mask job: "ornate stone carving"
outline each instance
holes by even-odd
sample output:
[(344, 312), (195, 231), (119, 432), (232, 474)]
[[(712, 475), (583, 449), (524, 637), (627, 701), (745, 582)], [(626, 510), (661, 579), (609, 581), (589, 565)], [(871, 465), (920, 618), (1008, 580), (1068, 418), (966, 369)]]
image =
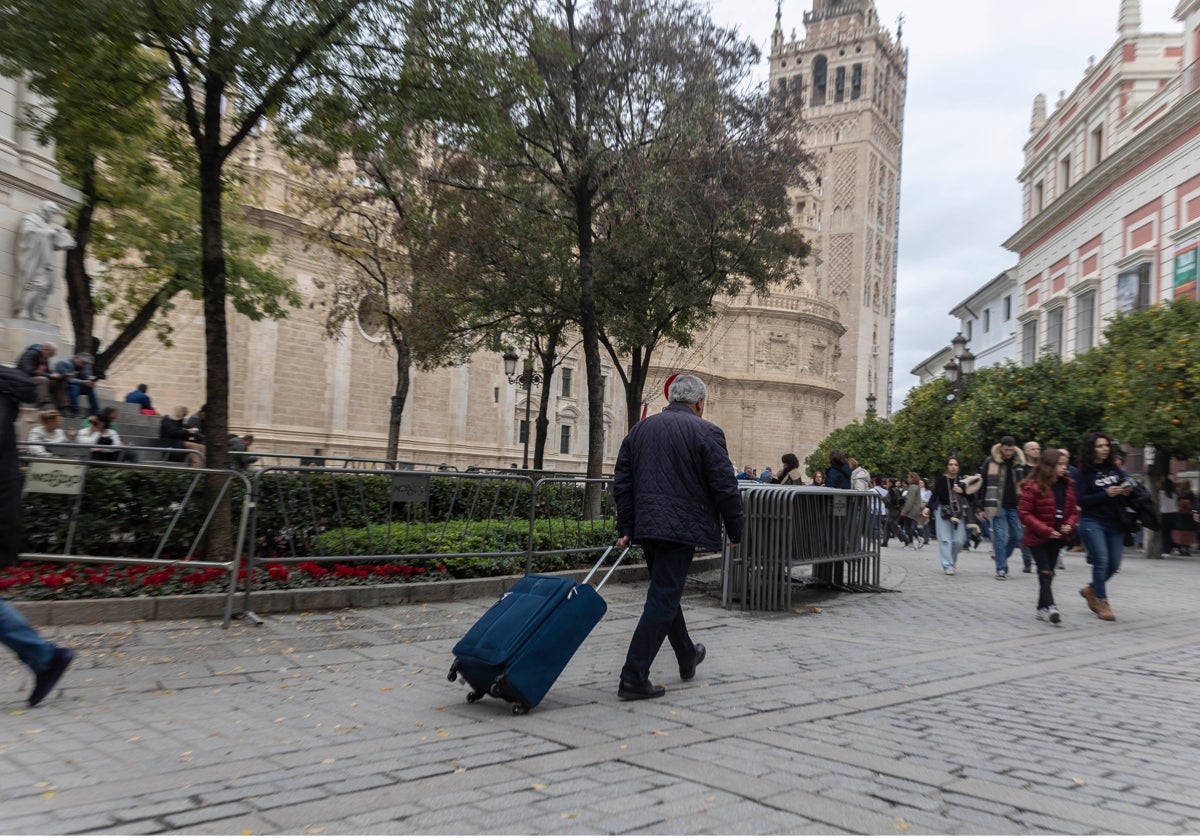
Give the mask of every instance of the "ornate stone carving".
[(782, 369), (794, 366), (796, 362), (797, 350), (795, 343), (783, 333), (771, 332), (767, 338), (759, 342), (756, 349), (756, 364), (775, 369)]

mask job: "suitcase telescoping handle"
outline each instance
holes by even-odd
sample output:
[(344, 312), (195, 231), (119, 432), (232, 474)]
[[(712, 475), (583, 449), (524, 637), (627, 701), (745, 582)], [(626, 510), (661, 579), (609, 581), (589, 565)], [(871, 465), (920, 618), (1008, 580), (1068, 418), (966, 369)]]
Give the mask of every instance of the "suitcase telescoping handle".
[[(582, 581), (583, 584), (587, 584), (602, 566), (609, 555), (616, 546), (614, 544), (609, 546)], [(594, 587), (597, 592), (602, 588), (625, 557), (629, 550), (628, 546), (620, 554), (598, 585)]]

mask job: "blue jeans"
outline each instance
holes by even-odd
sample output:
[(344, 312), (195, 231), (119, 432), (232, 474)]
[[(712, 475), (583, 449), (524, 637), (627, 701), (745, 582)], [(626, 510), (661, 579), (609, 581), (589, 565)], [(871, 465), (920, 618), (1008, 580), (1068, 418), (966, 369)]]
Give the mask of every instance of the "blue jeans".
[(85, 392), (89, 405), (89, 416), (93, 416), (98, 414), (100, 410), (100, 405), (95, 392), (95, 386), (90, 387), (86, 387), (73, 383), (68, 383), (69, 406), (72, 413), (78, 414), (79, 408), (79, 399), (81, 392)]
[(939, 510), (934, 512), (934, 518), (939, 550), (940, 561), (945, 570), (950, 570), (955, 567), (959, 553), (967, 539), (966, 522), (961, 520), (957, 526), (942, 518)]
[(1106, 582), (1119, 570), (1124, 546), (1124, 531), (1119, 527), (1107, 526), (1096, 520), (1086, 517), (1081, 517), (1078, 528), (1079, 535), (1087, 554), (1087, 558), (1092, 567), (1092, 587), (1097, 598), (1107, 599)]
[(1019, 521), (1017, 509), (1001, 508), (992, 519), (993, 547), (995, 558), (995, 567), (997, 572), (1007, 571), (1009, 557), (1020, 545), (1023, 535), (1023, 530)]
[(694, 552), (694, 546), (658, 540), (644, 540), (642, 546), (650, 576), (650, 583), (642, 615), (631, 640), (626, 660), (621, 672), (621, 680), (638, 685), (648, 682), (651, 665), (665, 639), (669, 640), (680, 664), (690, 664), (696, 654), (695, 647), (688, 633), (682, 610), (681, 601)]
[(54, 647), (51, 643), (42, 638), (20, 613), (5, 600), (0, 599), (0, 642), (11, 649), (23, 663), (37, 673), (44, 671), (50, 665)]

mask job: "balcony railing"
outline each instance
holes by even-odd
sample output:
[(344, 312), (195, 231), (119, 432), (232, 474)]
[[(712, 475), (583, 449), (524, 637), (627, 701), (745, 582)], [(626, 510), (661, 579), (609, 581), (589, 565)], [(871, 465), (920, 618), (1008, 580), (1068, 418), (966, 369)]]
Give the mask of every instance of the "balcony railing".
[(1186, 96), (1200, 89), (1200, 59), (1185, 68), (1183, 75), (1183, 93)]

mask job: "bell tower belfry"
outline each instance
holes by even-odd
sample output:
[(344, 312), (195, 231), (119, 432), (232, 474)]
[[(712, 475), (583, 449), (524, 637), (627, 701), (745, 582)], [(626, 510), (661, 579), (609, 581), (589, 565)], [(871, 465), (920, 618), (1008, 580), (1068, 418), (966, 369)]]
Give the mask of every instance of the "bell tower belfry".
[(800, 227), (813, 244), (815, 253), (803, 275), (808, 293), (836, 307), (846, 331), (841, 340), (840, 387), (844, 395), (837, 405), (837, 426), (865, 415), (870, 397), (877, 400), (880, 415), (890, 415), (897, 277), (897, 248), (903, 120), (906, 93), (907, 51), (902, 45), (901, 21), (894, 37), (880, 24), (873, 0), (811, 0), (811, 11), (803, 13), (804, 39), (798, 39), (795, 29), (785, 37), (781, 0), (771, 41), (770, 88), (777, 107), (801, 112), (805, 143), (814, 160), (807, 188), (794, 194), (793, 212)]

